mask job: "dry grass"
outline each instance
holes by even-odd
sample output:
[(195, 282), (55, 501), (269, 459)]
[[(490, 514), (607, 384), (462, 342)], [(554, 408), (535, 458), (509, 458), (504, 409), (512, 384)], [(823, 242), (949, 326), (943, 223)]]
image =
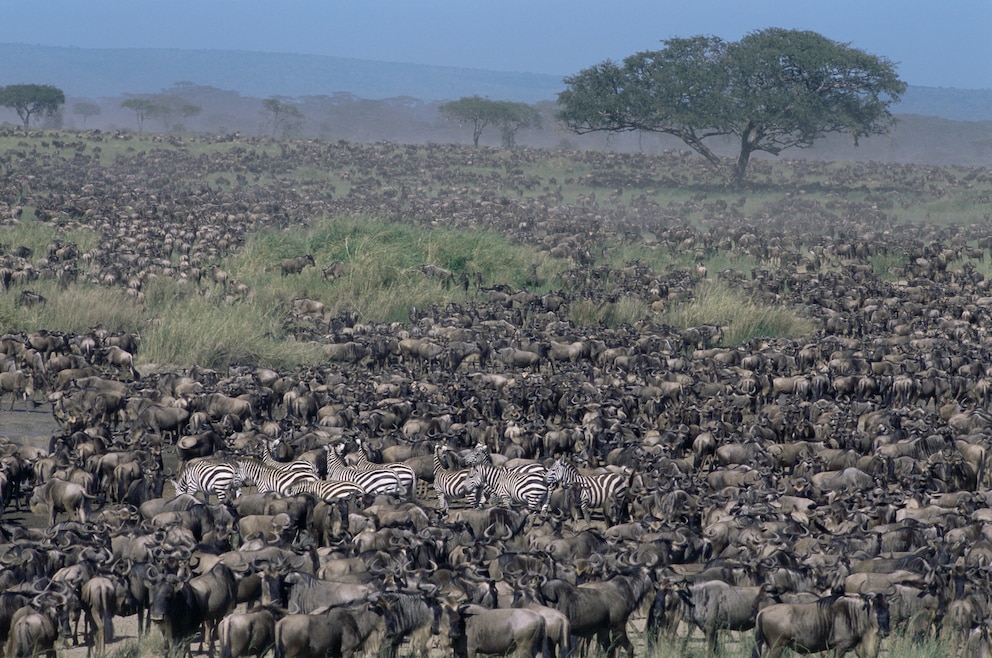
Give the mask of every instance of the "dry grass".
[(748, 297), (739, 290), (721, 281), (703, 280), (696, 286), (692, 300), (674, 305), (659, 314), (659, 321), (681, 329), (702, 325), (713, 325), (723, 327), (723, 345), (739, 345), (756, 338), (796, 337), (809, 334), (815, 330), (813, 324), (789, 308), (762, 303)]

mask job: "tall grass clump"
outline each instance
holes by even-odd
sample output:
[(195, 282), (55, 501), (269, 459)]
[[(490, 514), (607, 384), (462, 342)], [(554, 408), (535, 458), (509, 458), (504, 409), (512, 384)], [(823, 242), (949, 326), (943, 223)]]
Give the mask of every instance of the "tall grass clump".
[(622, 325), (631, 325), (640, 320), (647, 318), (651, 313), (649, 305), (641, 299), (631, 296), (624, 296), (615, 301), (600, 301), (584, 299), (574, 301), (570, 306), (568, 316), (570, 320), (580, 327), (596, 327), (601, 325), (614, 329)]
[(64, 245), (75, 242), (81, 254), (97, 246), (100, 239), (99, 233), (92, 229), (80, 226), (72, 222), (59, 219), (51, 221), (39, 221), (35, 218), (34, 207), (26, 206), (20, 221), (0, 227), (0, 243), (14, 247), (29, 247), (33, 253), (32, 259), (46, 255), (48, 246), (57, 239)]
[(20, 290), (12, 290), (0, 297), (0, 325), (6, 330), (34, 331), (44, 329), (75, 333), (85, 333), (102, 324), (108, 331), (115, 332), (140, 333), (145, 327), (147, 320), (142, 308), (121, 289), (79, 285), (63, 288), (58, 287), (53, 280), (33, 282), (30, 289), (47, 298), (45, 304), (27, 308), (19, 305)]
[(302, 343), (287, 339), (282, 329), (289, 303), (275, 303), (264, 295), (250, 294), (244, 297), (227, 296), (219, 286), (208, 290), (202, 295), (169, 279), (155, 279), (146, 291), (146, 303), (157, 312), (142, 337), (141, 361), (146, 362), (179, 365), (201, 365), (214, 368), (236, 363), (249, 363), (275, 367), (291, 367), (304, 363), (318, 363), (322, 349), (314, 343)]
[[(457, 284), (448, 286), (425, 276), (418, 267), (424, 264), (432, 264), (452, 270), (458, 276), (464, 273), (472, 281), (476, 272), (481, 273), (485, 285), (503, 283), (518, 288), (526, 286), (535, 291), (534, 280), (550, 282), (568, 263), (554, 260), (530, 247), (511, 244), (505, 237), (490, 231), (433, 228), (414, 224), (362, 218), (326, 217), (301, 230), (264, 230), (250, 236), (242, 250), (223, 265), (233, 275), (270, 303), (288, 303), (295, 298), (306, 296), (323, 302), (332, 317), (343, 311), (356, 311), (363, 321), (407, 321), (411, 307), (441, 306), (466, 299), (469, 294)], [(317, 265), (297, 275), (281, 277), (280, 260), (311, 253)], [(345, 275), (333, 281), (323, 279), (321, 270), (335, 261), (343, 261), (349, 268)]]
[(754, 338), (771, 338), (794, 337), (812, 333), (813, 324), (788, 308), (770, 305), (750, 298), (739, 289), (735, 289), (723, 282), (706, 280), (696, 286), (694, 298), (687, 302), (674, 305), (660, 314), (660, 321), (680, 329), (707, 324), (723, 326), (723, 345), (740, 345)]

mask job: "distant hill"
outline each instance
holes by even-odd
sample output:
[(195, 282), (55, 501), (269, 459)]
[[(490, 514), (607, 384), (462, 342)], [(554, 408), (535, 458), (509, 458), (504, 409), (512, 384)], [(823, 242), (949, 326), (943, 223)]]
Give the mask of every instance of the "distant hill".
[(899, 114), (910, 114), (939, 117), (956, 121), (992, 121), (992, 90), (966, 90), (951, 88), (942, 88), (910, 86), (898, 105), (894, 106), (893, 111)]
[(7, 44), (0, 44), (0, 85), (23, 83), (53, 84), (72, 96), (103, 97), (159, 92), (181, 81), (235, 91), (250, 97), (331, 95), (337, 92), (347, 92), (361, 98), (378, 99), (407, 96), (427, 101), (450, 100), (475, 94), (496, 99), (533, 103), (554, 99), (563, 87), (561, 76), (394, 63), (323, 56), (235, 51), (143, 49), (86, 49)]
[[(0, 85), (23, 83), (54, 84), (71, 96), (96, 98), (160, 92), (181, 81), (235, 91), (246, 97), (265, 98), (272, 96), (298, 97), (328, 95), (343, 91), (364, 99), (409, 97), (426, 101), (444, 101), (472, 95), (530, 103), (553, 100), (563, 88), (562, 76), (408, 64), (310, 55), (210, 50), (124, 49), (84, 49), (0, 43)], [(992, 90), (969, 90), (910, 86), (901, 103), (894, 108), (896, 113), (935, 116), (958, 121), (992, 121)]]

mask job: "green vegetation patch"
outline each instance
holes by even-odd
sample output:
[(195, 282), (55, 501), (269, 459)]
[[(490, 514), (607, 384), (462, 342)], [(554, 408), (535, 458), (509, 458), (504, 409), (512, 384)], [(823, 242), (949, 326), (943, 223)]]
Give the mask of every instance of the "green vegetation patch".
[[(464, 301), (475, 295), (475, 274), (479, 272), (485, 285), (504, 284), (517, 288), (530, 284), (533, 272), (540, 281), (549, 281), (569, 266), (567, 262), (553, 259), (531, 247), (516, 245), (497, 233), (489, 231), (435, 228), (366, 218), (324, 217), (302, 230), (265, 230), (250, 236), (242, 250), (223, 265), (234, 277), (243, 282), (268, 303), (289, 306), (294, 298), (308, 297), (324, 303), (331, 316), (344, 311), (356, 311), (365, 322), (407, 321), (410, 308)], [(313, 256), (316, 266), (306, 268), (302, 273), (282, 276), (281, 260), (308, 254)], [(448, 283), (426, 276), (419, 268), (427, 263), (453, 271), (455, 281)], [(343, 262), (342, 274), (333, 279), (324, 277), (321, 271), (337, 261)], [(459, 283), (463, 273), (471, 283), (467, 292)]]
[(723, 345), (740, 345), (754, 338), (771, 338), (796, 337), (812, 333), (814, 329), (812, 322), (799, 316), (789, 308), (764, 303), (747, 297), (745, 293), (722, 282), (708, 280), (696, 285), (694, 297), (691, 301), (674, 305), (661, 313), (660, 321), (681, 329), (702, 325), (714, 325), (723, 327)]
[[(248, 237), (242, 251), (216, 264), (231, 277), (226, 287), (208, 282), (206, 275), (201, 286), (159, 276), (144, 283), (139, 295), (83, 282), (64, 288), (51, 279), (33, 281), (30, 288), (47, 299), (46, 304), (27, 307), (19, 305), (19, 287), (0, 295), (0, 327), (5, 331), (46, 330), (85, 333), (100, 324), (112, 332), (136, 333), (142, 338), (138, 363), (221, 368), (237, 362), (284, 368), (323, 360), (318, 340), (299, 340), (288, 325), (309, 323), (313, 338), (320, 339), (327, 321), (343, 311), (356, 311), (364, 322), (407, 322), (411, 307), (441, 306), (479, 299), (474, 283), (477, 271), (486, 285), (503, 284), (540, 291), (534, 281), (551, 281), (570, 265), (527, 246), (516, 245), (495, 232), (443, 229), (364, 218), (323, 217), (304, 228), (263, 230)], [(55, 235), (55, 227), (36, 222), (24, 222), (2, 236), (12, 244), (29, 246), (41, 254)], [(306, 296), (325, 304), (324, 317), (293, 320), (293, 300)], [(317, 264), (298, 274), (282, 275), (281, 260), (311, 254)], [(454, 280), (448, 283), (425, 275), (419, 268), (428, 263), (454, 271)], [(320, 271), (336, 261), (344, 263), (344, 271), (335, 278), (325, 278)], [(628, 318), (631, 314), (613, 309), (608, 317)], [(458, 281), (462, 272), (470, 278), (467, 291)]]

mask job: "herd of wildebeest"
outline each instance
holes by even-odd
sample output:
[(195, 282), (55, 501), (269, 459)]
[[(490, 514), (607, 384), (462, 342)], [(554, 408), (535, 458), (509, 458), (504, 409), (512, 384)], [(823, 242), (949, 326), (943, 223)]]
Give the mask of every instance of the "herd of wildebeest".
[[(219, 148), (194, 152), (177, 137), (100, 164), (101, 144), (131, 135), (33, 135), (2, 156), (3, 223), (17, 223), (27, 205), (38, 221), (97, 231), (101, 238), (89, 251), (56, 237), (43, 253), (5, 242), (0, 253), (3, 293), (36, 305), (32, 282), (123, 287), (141, 305), (143, 283), (164, 275), (238, 303), (234, 283), (218, 265), (260, 227), (306, 225), (314, 216), (342, 214), (500, 232), (572, 265), (537, 292), (426, 262), (421, 274), (464, 289), (466, 302), (411, 309), (409, 323), (374, 323), (353, 312), (329, 313), (316, 290), (287, 303), (285, 329), (298, 340), (324, 343), (326, 362), (285, 372), (246, 362), (219, 368), (142, 367), (140, 336), (101, 325), (79, 334), (39, 330), (0, 336), (0, 390), (8, 407), (48, 405), (61, 428), (46, 449), (5, 441), (1, 456), (0, 637), (8, 658), (84, 644), (97, 656), (115, 646), (114, 619), (137, 614), (140, 633), (162, 633), (167, 649), (233, 656), (416, 655), (580, 655), (723, 650), (732, 641), (773, 657), (785, 648), (875, 656), (891, 632), (920, 642), (937, 637), (950, 655), (991, 655), (992, 531), (990, 320), (992, 289), (982, 273), (992, 242), (992, 223), (931, 225), (899, 220), (913, 194), (989, 188), (992, 170), (793, 162), (780, 199), (755, 213), (700, 193), (660, 206), (648, 189), (698, 185), (706, 171), (682, 155), (569, 154), (603, 192), (566, 201), (560, 182), (524, 172), (543, 154), (441, 146), (289, 142), (267, 149), (217, 139)], [(652, 319), (715, 280), (762, 304), (792, 309), (811, 323), (809, 335), (723, 344), (725, 328), (713, 323), (677, 328)], [(576, 301), (611, 303), (623, 297), (642, 299), (652, 314), (633, 324), (576, 326), (568, 312)], [(604, 245), (644, 245), (693, 266), (609, 265)], [(331, 287), (348, 266), (301, 255), (272, 265), (288, 278), (315, 266)], [(347, 173), (348, 189), (340, 194), (297, 172), (330, 167)], [(816, 176), (819, 195), (786, 194), (787, 186)], [(26, 509), (49, 517), (47, 528), (20, 522)], [(747, 270), (706, 268), (716, 253)], [(845, 194), (869, 179), (880, 184), (876, 194)], [(973, 200), (992, 208), (986, 192)]]

